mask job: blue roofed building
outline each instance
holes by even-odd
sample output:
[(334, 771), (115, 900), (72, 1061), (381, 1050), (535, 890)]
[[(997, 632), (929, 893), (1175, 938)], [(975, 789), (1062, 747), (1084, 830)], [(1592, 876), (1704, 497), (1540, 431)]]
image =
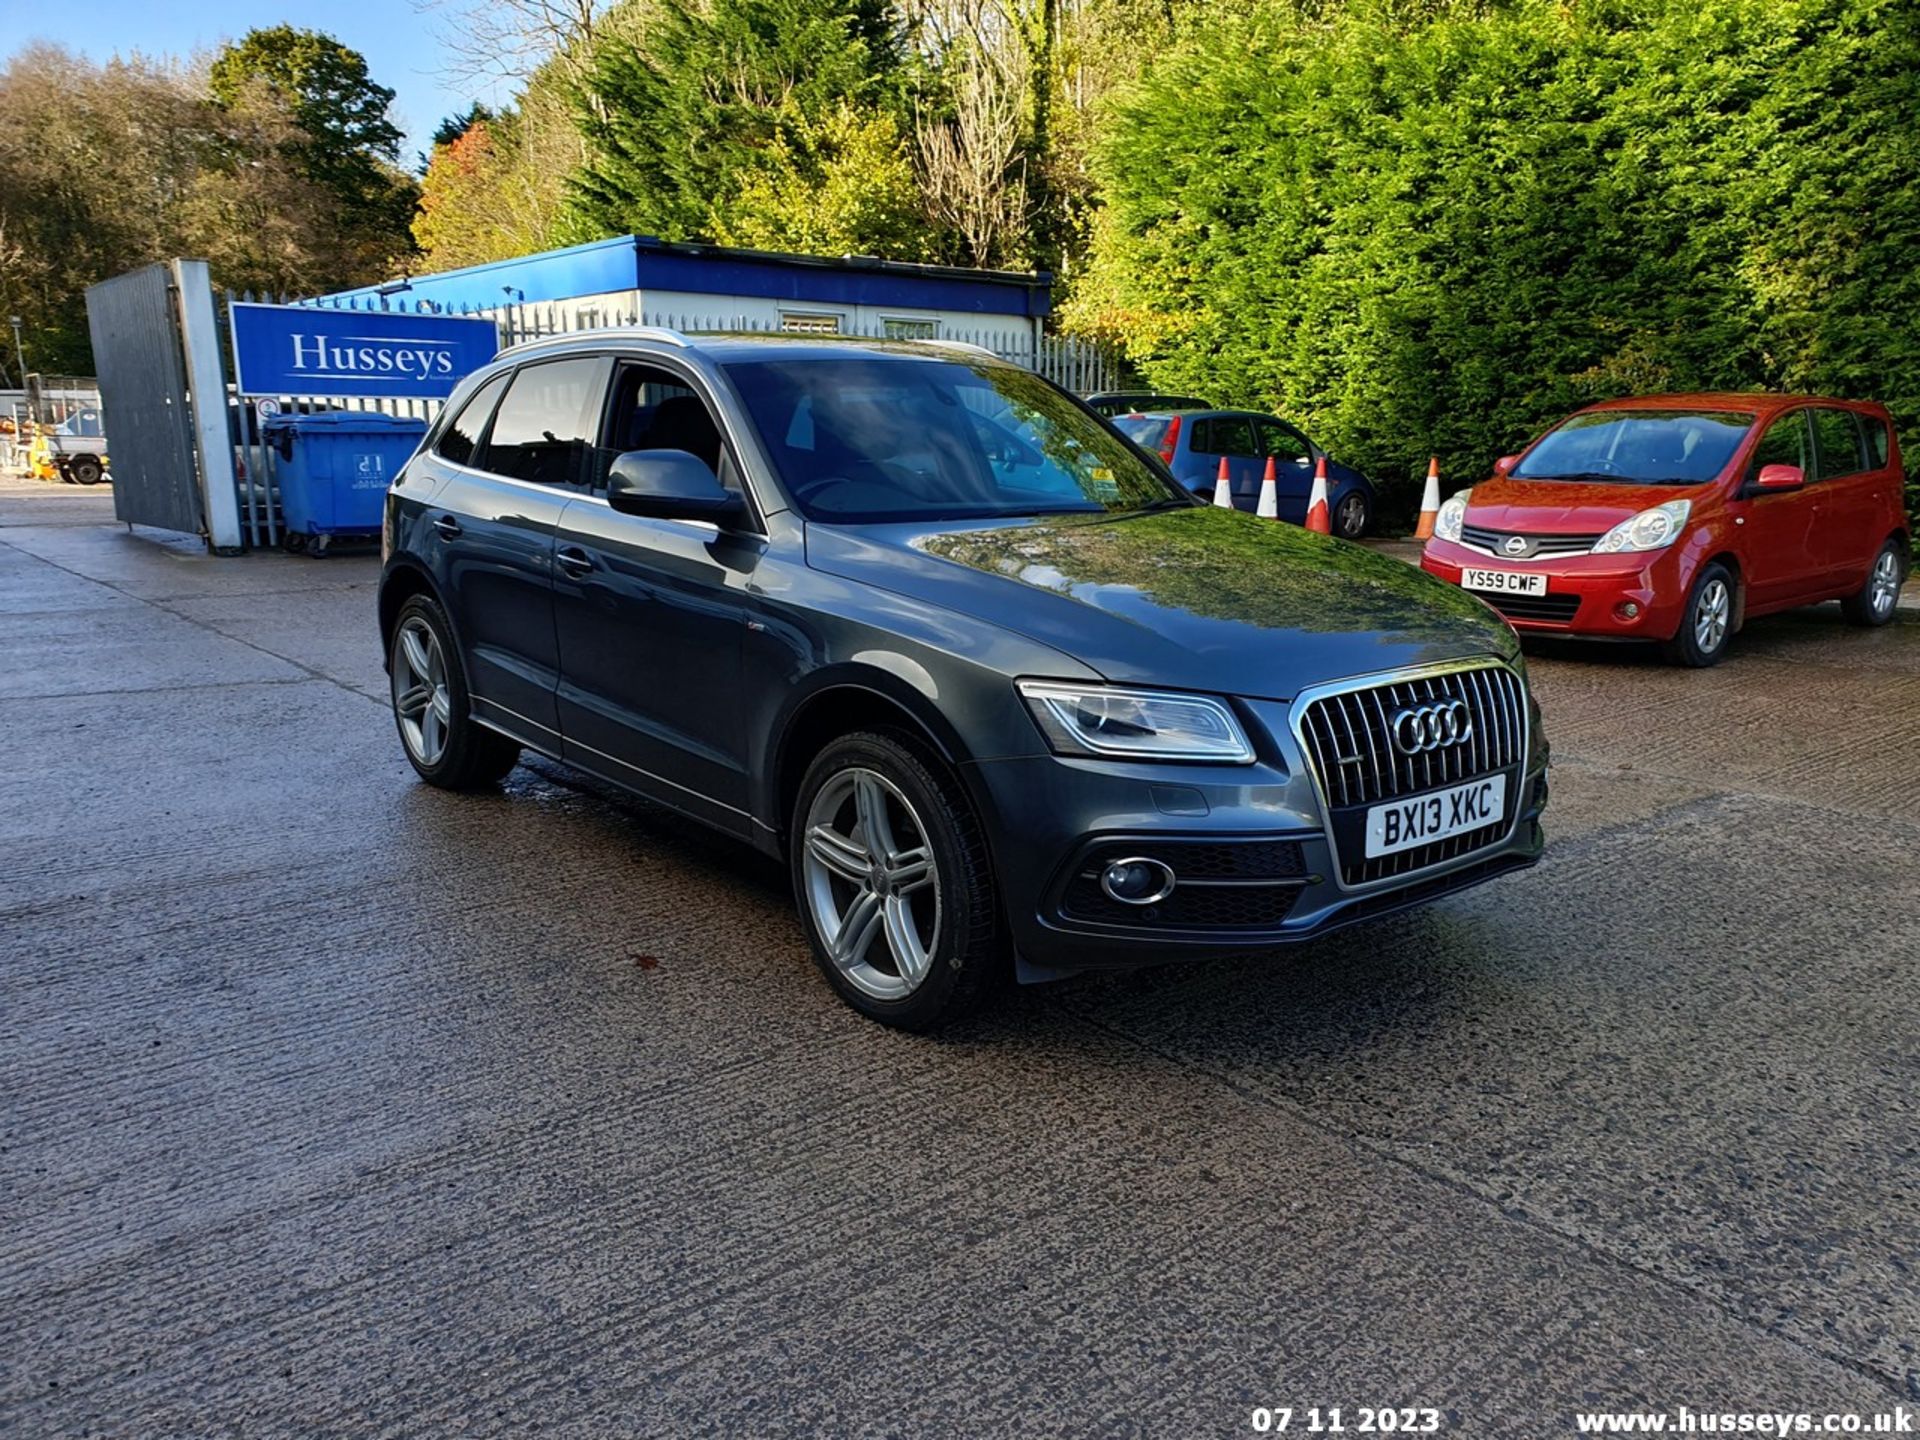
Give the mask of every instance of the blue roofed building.
[(1049, 275), (904, 263), (863, 256), (816, 257), (672, 242), (644, 236), (623, 236), (483, 265), (412, 277), (315, 298), (305, 303), (340, 307), (502, 315), (514, 336), (611, 324), (657, 324), (685, 330), (762, 330), (965, 341), (1010, 354), (1039, 355), (1050, 298)]

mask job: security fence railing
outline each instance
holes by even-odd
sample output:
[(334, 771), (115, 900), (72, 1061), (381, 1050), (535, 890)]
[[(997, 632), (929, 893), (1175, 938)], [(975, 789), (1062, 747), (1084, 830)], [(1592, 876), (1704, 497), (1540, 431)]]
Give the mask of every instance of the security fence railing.
[[(1117, 387), (1120, 375), (1119, 357), (1109, 346), (1076, 337), (1024, 334), (988, 327), (955, 327), (943, 321), (913, 322), (910, 331), (895, 319), (863, 324), (844, 316), (820, 316), (833, 327), (802, 331), (875, 339), (925, 339), (972, 345), (1041, 374), (1066, 389), (1084, 395)], [(262, 441), (261, 420), (266, 415), (356, 409), (431, 421), (443, 402), (417, 399), (343, 399), (297, 394), (243, 397), (228, 394), (242, 520), (253, 546), (278, 546), (283, 537), (275, 450)], [(631, 305), (590, 306), (570, 301), (517, 303), (496, 307), (453, 307), (437, 313), (493, 319), (499, 327), (502, 346), (591, 329), (642, 325), (669, 329), (690, 335), (732, 333), (794, 333), (792, 324), (763, 316), (716, 312), (654, 311)], [(234, 374), (228, 307), (233, 303), (300, 304), (287, 296), (217, 291), (226, 374)], [(402, 312), (414, 308), (380, 297), (340, 308)]]

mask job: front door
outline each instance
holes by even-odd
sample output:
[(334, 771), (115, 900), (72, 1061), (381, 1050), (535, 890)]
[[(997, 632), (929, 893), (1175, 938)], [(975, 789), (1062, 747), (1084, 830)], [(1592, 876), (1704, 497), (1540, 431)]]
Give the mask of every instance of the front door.
[(757, 530), (722, 532), (712, 524), (634, 516), (613, 511), (604, 498), (604, 471), (619, 452), (652, 449), (683, 449), (714, 465), (723, 481), (738, 488), (738, 472), (705, 402), (686, 379), (652, 364), (622, 364), (615, 377), (592, 489), (563, 512), (557, 534), (555, 608), (561, 667), (558, 706), (566, 758), (742, 835), (749, 827), (743, 710), (723, 697), (738, 695), (746, 623), (757, 607), (748, 590), (766, 543)]

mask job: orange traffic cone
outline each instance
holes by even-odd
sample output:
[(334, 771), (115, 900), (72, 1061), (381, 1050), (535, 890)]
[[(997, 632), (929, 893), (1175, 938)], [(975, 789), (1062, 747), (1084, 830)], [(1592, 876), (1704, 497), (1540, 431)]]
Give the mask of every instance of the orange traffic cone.
[(1440, 501), (1438, 461), (1436, 456), (1430, 458), (1421, 508), (1414, 536), (1416, 540), (1425, 541), (1433, 536)]
[(1330, 534), (1329, 498), (1325, 457), (1319, 456), (1317, 462), (1305, 522), (1305, 528), (1322, 534)]
[(1226, 456), (1222, 455), (1219, 463), (1213, 502), (1216, 507), (1234, 508), (1230, 481), (1228, 460)]
[(1277, 519), (1277, 481), (1275, 461), (1273, 457), (1268, 456), (1259, 494), (1256, 513), (1260, 518)]

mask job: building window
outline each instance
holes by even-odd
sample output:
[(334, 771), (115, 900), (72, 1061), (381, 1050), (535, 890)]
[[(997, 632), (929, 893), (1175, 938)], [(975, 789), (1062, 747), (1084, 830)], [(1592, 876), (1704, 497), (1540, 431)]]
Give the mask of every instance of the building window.
[(930, 340), (938, 337), (939, 326), (936, 320), (909, 318), (884, 318), (883, 323), (884, 338), (908, 340)]
[(836, 314), (781, 311), (780, 327), (783, 332), (810, 334), (839, 334), (841, 330), (841, 317)]

